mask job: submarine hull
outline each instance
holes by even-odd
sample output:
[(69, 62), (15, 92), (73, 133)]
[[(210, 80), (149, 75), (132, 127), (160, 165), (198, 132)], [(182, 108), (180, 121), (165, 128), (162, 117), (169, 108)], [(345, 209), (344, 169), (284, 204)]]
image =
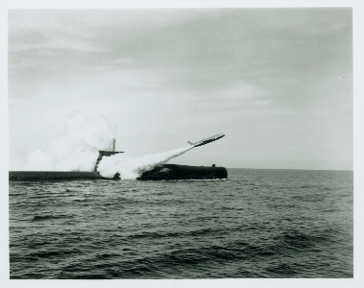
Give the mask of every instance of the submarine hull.
[[(172, 180), (195, 179), (216, 179), (227, 178), (227, 170), (223, 167), (215, 167), (193, 166), (173, 164), (165, 164), (156, 167), (152, 170), (143, 173), (137, 180)], [(95, 180), (100, 179), (117, 180), (121, 179), (117, 173), (113, 178), (104, 178), (97, 172), (62, 171), (9, 171), (9, 180), (17, 181), (44, 181), (51, 180), (49, 181), (58, 180)]]
[(98, 172), (90, 172), (68, 171), (9, 171), (9, 180), (30, 181), (58, 180), (73, 180), (102, 179)]
[(145, 172), (137, 179), (140, 180), (172, 180), (195, 179), (224, 179), (228, 177), (226, 168), (222, 167), (193, 166), (172, 164), (166, 164), (159, 166), (155, 167), (153, 170)]

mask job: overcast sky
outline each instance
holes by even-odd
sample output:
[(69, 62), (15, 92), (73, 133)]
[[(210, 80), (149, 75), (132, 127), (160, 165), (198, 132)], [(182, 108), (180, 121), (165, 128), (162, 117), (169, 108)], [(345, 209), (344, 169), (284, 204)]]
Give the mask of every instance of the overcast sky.
[(137, 156), (186, 146), (188, 140), (194, 142), (215, 134), (224, 133), (225, 137), (218, 141), (192, 150), (179, 158), (174, 159), (173, 163), (196, 165), (215, 165), (233, 168), (353, 169), (352, 13), (350, 8), (313, 9), (188, 9), (160, 10), (156, 9), (134, 10), (9, 10), (8, 71), (9, 134), (10, 170), (21, 170), (25, 165), (28, 157), (35, 149), (47, 149), (64, 130), (66, 121), (76, 111), (84, 113), (88, 117), (105, 116), (115, 131), (116, 149)]

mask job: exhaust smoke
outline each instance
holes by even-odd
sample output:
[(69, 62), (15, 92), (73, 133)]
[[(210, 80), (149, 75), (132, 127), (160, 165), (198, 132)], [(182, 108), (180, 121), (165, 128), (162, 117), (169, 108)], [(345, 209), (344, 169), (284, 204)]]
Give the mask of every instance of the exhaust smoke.
[(151, 170), (158, 165), (164, 164), (168, 161), (185, 153), (195, 147), (192, 146), (188, 146), (181, 148), (172, 150), (158, 153), (144, 155), (144, 156), (134, 158), (125, 153), (121, 154), (117, 154), (109, 157), (103, 157), (100, 162), (97, 169), (101, 176), (108, 178), (113, 178), (116, 173), (119, 173), (122, 180), (131, 179), (136, 179), (143, 173)]

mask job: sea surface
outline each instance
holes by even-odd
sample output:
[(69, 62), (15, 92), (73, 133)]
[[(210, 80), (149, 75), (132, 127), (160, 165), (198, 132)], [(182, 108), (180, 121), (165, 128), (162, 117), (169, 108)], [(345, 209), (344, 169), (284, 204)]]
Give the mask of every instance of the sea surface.
[(10, 279), (195, 279), (218, 278), (353, 278), (353, 171), (268, 170), (252, 169), (228, 169), (228, 180), (182, 181), (125, 181), (103, 180), (67, 181), (9, 181), (10, 251)]

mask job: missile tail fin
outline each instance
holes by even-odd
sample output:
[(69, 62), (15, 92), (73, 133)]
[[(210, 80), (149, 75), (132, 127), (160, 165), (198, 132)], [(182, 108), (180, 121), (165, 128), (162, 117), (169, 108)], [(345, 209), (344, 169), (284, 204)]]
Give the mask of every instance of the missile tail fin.
[(188, 141), (186, 142), (190, 144), (190, 145), (194, 145), (192, 142)]

